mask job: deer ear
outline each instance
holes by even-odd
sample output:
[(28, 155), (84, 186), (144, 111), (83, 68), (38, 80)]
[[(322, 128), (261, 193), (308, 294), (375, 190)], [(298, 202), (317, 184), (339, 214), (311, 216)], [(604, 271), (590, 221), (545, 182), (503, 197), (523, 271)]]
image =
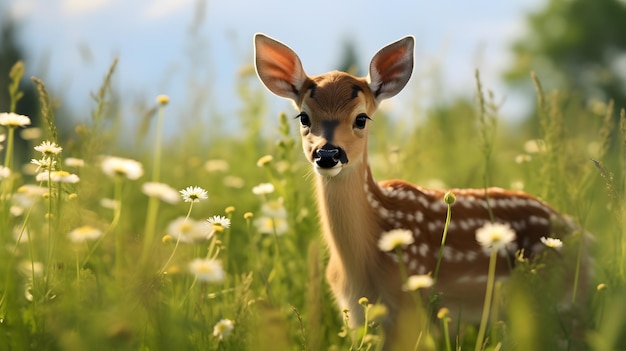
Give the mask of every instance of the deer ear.
[(414, 39), (411, 35), (406, 37), (388, 45), (380, 50), (373, 58), (370, 64), (369, 75), (368, 79), (370, 87), (375, 97), (377, 102), (394, 96), (400, 92), (406, 85), (409, 80), (413, 70), (414, 54)]
[(304, 72), (300, 59), (293, 50), (280, 42), (263, 34), (259, 33), (254, 36), (255, 52), (255, 66), (258, 77), (269, 90), (275, 94), (282, 97), (291, 99), (297, 103), (299, 98), (300, 92), (304, 84), (308, 78)]

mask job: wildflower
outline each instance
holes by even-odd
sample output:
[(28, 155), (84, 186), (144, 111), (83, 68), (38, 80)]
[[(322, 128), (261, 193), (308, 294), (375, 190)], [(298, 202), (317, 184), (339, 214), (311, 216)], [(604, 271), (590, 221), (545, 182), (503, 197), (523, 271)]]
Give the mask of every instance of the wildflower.
[(205, 162), (204, 167), (205, 170), (210, 173), (215, 172), (227, 172), (229, 169), (229, 165), (227, 161), (226, 160), (218, 159), (213, 159)]
[[(254, 222), (254, 224), (260, 234), (276, 234), (278, 237), (287, 233), (289, 229), (288, 223), (285, 218), (263, 216), (258, 218)], [(253, 216), (249, 216), (250, 218)]]
[(25, 210), (23, 207), (14, 205), (9, 207), (9, 212), (12, 216), (17, 217), (21, 216), (25, 211)]
[(491, 223), (489, 222), (476, 230), (476, 240), (483, 248), (492, 248), (496, 250), (499, 250), (503, 248), (508, 244), (515, 240), (516, 236), (515, 232), (510, 228), (508, 224), (496, 223)]
[(5, 167), (0, 165), (0, 180), (5, 179), (3, 178), (7, 178), (11, 175), (11, 171), (10, 168)]
[(229, 206), (225, 208), (225, 213), (229, 214), (234, 212), (236, 210), (234, 206)]
[(360, 299), (359, 297), (358, 303), (359, 305), (366, 306), (369, 304), (369, 301), (367, 297), (361, 297)]
[(260, 158), (259, 159), (256, 164), (258, 167), (262, 167), (267, 165), (273, 161), (273, 156), (269, 155), (265, 155)]
[(119, 205), (118, 201), (108, 198), (104, 198), (99, 201), (101, 207), (113, 210), (117, 208)]
[(273, 184), (269, 183), (262, 183), (252, 188), (254, 189), (252, 189), (253, 194), (258, 195), (264, 195), (268, 194), (273, 193), (275, 189)]
[(429, 275), (413, 275), (408, 277), (406, 282), (403, 287), (405, 291), (416, 291), (423, 288), (427, 288), (431, 287), (434, 283), (433, 278)]
[(20, 273), (29, 278), (36, 277), (34, 278), (42, 277), (44, 272), (44, 264), (41, 262), (28, 260), (26, 261), (20, 262), (18, 269), (19, 269)]
[(230, 219), (227, 218), (223, 216), (213, 216), (207, 219), (207, 221), (212, 225), (214, 230), (218, 232), (220, 232), (227, 228), (229, 228), (231, 223)]
[(65, 165), (69, 167), (81, 168), (84, 167), (85, 163), (83, 159), (69, 157), (64, 160)]
[(533, 140), (529, 140), (524, 143), (524, 150), (528, 153), (530, 154), (544, 152), (546, 151), (546, 145), (544, 141), (544, 140), (539, 139), (535, 139)]
[(261, 213), (265, 216), (275, 218), (287, 219), (287, 212), (284, 206), (283, 198), (278, 198), (280, 199), (268, 201), (262, 205), (261, 209)]
[(147, 182), (142, 185), (142, 190), (144, 194), (151, 197), (155, 197), (163, 201), (172, 204), (177, 204), (180, 200), (179, 194), (177, 190), (173, 188), (166, 184), (157, 182)]
[(35, 159), (31, 159), (30, 163), (37, 166), (34, 172), (38, 172), (43, 169), (44, 170), (51, 170), (55, 168), (56, 166), (56, 160), (46, 156), (44, 156), (39, 160)]
[(163, 94), (156, 96), (156, 102), (161, 105), (167, 105), (169, 102), (170, 101), (169, 96)]
[(71, 231), (68, 235), (69, 239), (74, 243), (81, 243), (87, 241), (95, 240), (102, 236), (102, 231), (89, 225), (85, 225), (77, 228)]
[(190, 202), (195, 203), (208, 198), (208, 196), (207, 191), (199, 187), (195, 186), (190, 186), (182, 190), (180, 190), (180, 195), (181, 193), (182, 197), (185, 202)]
[(36, 180), (40, 182), (49, 180), (53, 182), (70, 183), (78, 183), (80, 180), (78, 176), (65, 171), (54, 171), (50, 172), (45, 170), (44, 172), (40, 173), (36, 176)]
[(240, 189), (244, 187), (245, 183), (245, 182), (242, 178), (234, 176), (225, 176), (222, 181), (223, 185), (227, 187), (236, 189)]
[(220, 341), (228, 337), (232, 332), (234, 328), (234, 323), (232, 320), (226, 319), (222, 319), (215, 325), (213, 331), (213, 335), (217, 337)]
[(48, 141), (44, 141), (39, 145), (34, 147), (35, 151), (38, 151), (45, 155), (58, 155), (63, 150), (60, 146), (53, 142)]
[(456, 199), (455, 195), (450, 191), (446, 192), (443, 199), (445, 204), (449, 205), (453, 205), (455, 203)]
[(372, 322), (381, 322), (388, 316), (389, 312), (387, 306), (383, 304), (377, 303), (375, 304), (368, 304), (366, 308), (367, 308), (368, 320)]
[(48, 189), (44, 187), (42, 187), (35, 185), (28, 184), (26, 185), (20, 186), (17, 190), (18, 194), (23, 194), (30, 197), (40, 197), (44, 194), (47, 193)]
[(395, 229), (384, 233), (379, 240), (378, 245), (379, 249), (386, 252), (392, 251), (400, 247), (405, 247), (413, 243), (414, 241), (413, 235), (411, 231), (406, 229)]
[(530, 155), (526, 154), (520, 154), (515, 157), (515, 161), (517, 164), (521, 164), (531, 162), (532, 158)]
[(448, 308), (442, 307), (442, 309), (441, 307), (437, 313), (437, 317), (438, 319), (442, 319), (447, 318), (450, 312)]
[(169, 223), (166, 230), (168, 235), (179, 240), (184, 243), (191, 243), (200, 242), (208, 239), (213, 233), (213, 228), (209, 226), (207, 222), (200, 222), (190, 218), (178, 217)]
[(137, 161), (130, 159), (111, 156), (106, 156), (101, 164), (102, 171), (107, 175), (111, 177), (125, 177), (131, 180), (135, 180), (139, 178), (143, 175), (143, 168), (142, 164)]
[(596, 288), (598, 290), (596, 291), (601, 291), (606, 289), (607, 288), (606, 284), (602, 283), (598, 284)]
[(5, 126), (10, 128), (23, 127), (32, 123), (29, 117), (10, 112), (11, 113), (0, 113), (0, 125)]
[(254, 217), (254, 214), (251, 212), (246, 212), (246, 214), (245, 212), (243, 216), (244, 218), (244, 219), (248, 220)]
[(225, 275), (220, 261), (212, 259), (205, 259), (195, 258), (189, 265), (189, 271), (196, 276), (199, 281), (216, 283), (224, 281)]
[(563, 245), (563, 243), (560, 239), (556, 238), (553, 238), (541, 237), (540, 240), (544, 245), (550, 248), (556, 249), (560, 249)]
[(42, 130), (41, 128), (33, 127), (34, 128), (29, 128), (25, 129), (20, 132), (20, 137), (25, 140), (35, 140), (40, 138), (42, 134)]
[(510, 187), (512, 190), (523, 191), (524, 189), (524, 182), (520, 180), (516, 180), (518, 181), (512, 181), (510, 185)]

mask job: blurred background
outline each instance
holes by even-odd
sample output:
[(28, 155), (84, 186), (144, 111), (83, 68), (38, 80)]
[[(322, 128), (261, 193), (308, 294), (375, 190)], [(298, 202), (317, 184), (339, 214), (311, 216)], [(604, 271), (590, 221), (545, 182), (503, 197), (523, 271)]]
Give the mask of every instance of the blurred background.
[[(98, 88), (113, 58), (120, 58), (114, 88), (130, 104), (151, 104), (156, 94), (168, 94), (176, 108), (183, 112), (191, 97), (205, 101), (209, 109), (226, 114), (235, 113), (242, 103), (236, 92), (237, 80), (243, 69), (253, 61), (252, 37), (255, 32), (263, 32), (288, 44), (300, 55), (306, 70), (312, 75), (353, 65), (359, 74), (365, 75), (369, 59), (382, 46), (405, 35), (413, 35), (417, 38), (416, 66), (411, 88), (432, 98), (424, 104), (452, 100), (458, 96), (471, 97), (474, 85), (474, 69), (479, 68), (486, 85), (503, 99), (502, 112), (508, 118), (522, 120), (531, 109), (527, 106), (532, 95), (518, 93), (512, 82), (531, 86), (527, 71), (534, 68), (552, 86), (567, 84), (590, 87), (584, 92), (601, 98), (604, 93), (623, 94), (626, 66), (624, 26), (626, 13), (624, 1), (614, 0), (587, 0), (461, 1), (337, 1), (323, 0), (311, 2), (270, 0), (266, 1), (142, 0), (131, 1), (111, 0), (0, 0), (0, 19), (2, 26), (0, 72), (6, 72), (16, 59), (26, 61), (27, 76), (34, 75), (46, 82), (48, 89), (61, 98), (64, 112), (75, 118), (91, 103), (87, 96)], [(0, 101), (0, 108), (6, 110), (7, 99), (3, 91)], [(399, 106), (413, 94), (404, 94), (396, 102)], [(0, 85), (4, 87), (7, 77), (1, 75)], [(179, 116), (190, 120), (203, 116)]]
[[(141, 128), (154, 110), (154, 97), (163, 93), (171, 97), (171, 117), (166, 120), (167, 131), (178, 131), (202, 124), (235, 134), (242, 123), (237, 116), (255, 99), (264, 99), (262, 115), (275, 117), (279, 111), (292, 112), (288, 102), (271, 96), (254, 77), (252, 36), (257, 32), (263, 32), (284, 42), (299, 54), (309, 75), (317, 75), (333, 69), (348, 70), (366, 76), (370, 58), (382, 46), (406, 35), (416, 36), (416, 68), (408, 89), (383, 106), (391, 118), (400, 118), (405, 124), (420, 123), (432, 109), (465, 101), (472, 105), (476, 93), (475, 70), (479, 69), (485, 88), (494, 93), (494, 101), (499, 105), (499, 116), (515, 125), (525, 123), (534, 112), (536, 98), (529, 72), (536, 71), (546, 91), (557, 89), (575, 92), (585, 104), (597, 104), (600, 110), (611, 97), (618, 112), (626, 103), (626, 2), (619, 0), (531, 0), (508, 2), (484, 1), (396, 1), (376, 2), (323, 0), (311, 2), (269, 0), (265, 1), (145, 0), (128, 1), (114, 0), (0, 0), (0, 72), (7, 72), (18, 59), (26, 62), (26, 77), (35, 76), (43, 80), (58, 109), (57, 123), (71, 125), (89, 118), (85, 113), (96, 105), (90, 95), (97, 91), (113, 61), (118, 59), (111, 85), (114, 96), (115, 113), (128, 129)], [(33, 84), (22, 84), (27, 91), (17, 111), (35, 117), (38, 110)], [(0, 92), (0, 111), (8, 110), (8, 96), (4, 87)], [(0, 88), (8, 85), (8, 76), (0, 73)], [(242, 85), (259, 91), (242, 93)]]

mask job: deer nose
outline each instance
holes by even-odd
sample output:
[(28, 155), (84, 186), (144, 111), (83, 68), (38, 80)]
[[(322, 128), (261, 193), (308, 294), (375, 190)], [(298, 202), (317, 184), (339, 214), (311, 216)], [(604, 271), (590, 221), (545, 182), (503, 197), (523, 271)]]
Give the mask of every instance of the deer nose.
[(347, 157), (345, 157), (345, 152), (340, 148), (332, 145), (326, 144), (322, 148), (318, 149), (314, 152), (315, 156), (314, 160), (317, 166), (323, 168), (331, 168), (337, 165), (338, 162), (347, 163)]
[(315, 161), (318, 166), (322, 168), (331, 168), (335, 166), (338, 162), (339, 149), (335, 148), (333, 149), (319, 149), (315, 151), (316, 156)]

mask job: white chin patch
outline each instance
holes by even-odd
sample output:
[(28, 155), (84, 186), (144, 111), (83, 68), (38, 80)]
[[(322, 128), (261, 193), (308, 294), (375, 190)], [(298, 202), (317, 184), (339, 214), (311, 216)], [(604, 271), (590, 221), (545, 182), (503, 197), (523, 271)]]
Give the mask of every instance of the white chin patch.
[(326, 177), (333, 177), (340, 173), (342, 169), (342, 163), (338, 162), (334, 167), (330, 168), (323, 168), (318, 166), (314, 164), (313, 167), (315, 172), (320, 175)]

